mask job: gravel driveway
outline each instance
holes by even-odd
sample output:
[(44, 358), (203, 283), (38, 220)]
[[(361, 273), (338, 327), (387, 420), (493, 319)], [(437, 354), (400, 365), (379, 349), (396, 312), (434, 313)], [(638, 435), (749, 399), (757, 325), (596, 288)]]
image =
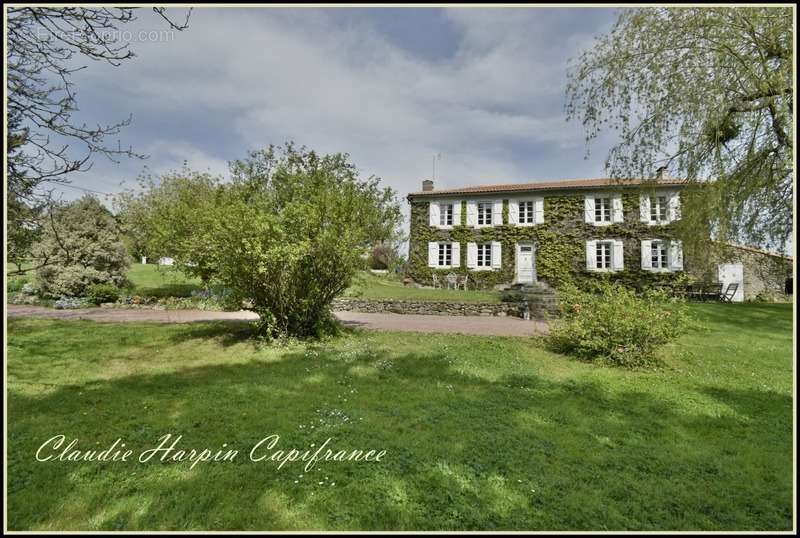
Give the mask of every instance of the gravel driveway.
[[(545, 333), (547, 329), (546, 323), (541, 321), (526, 321), (511, 317), (442, 316), (430, 315), (412, 315), (385, 313), (365, 313), (337, 311), (335, 315), (344, 325), (372, 330), (438, 333), (452, 333), (506, 336), (528, 336)], [(12, 317), (43, 317), (61, 319), (80, 319), (104, 322), (151, 322), (174, 323), (227, 320), (250, 320), (257, 319), (256, 314), (246, 311), (231, 312), (192, 310), (169, 310), (94, 308), (67, 310), (57, 310), (39, 306), (17, 305), (7, 305), (7, 316)]]

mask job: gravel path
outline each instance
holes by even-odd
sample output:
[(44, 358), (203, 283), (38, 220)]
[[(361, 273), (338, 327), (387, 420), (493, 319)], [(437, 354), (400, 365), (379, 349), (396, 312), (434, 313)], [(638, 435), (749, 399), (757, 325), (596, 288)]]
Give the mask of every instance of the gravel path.
[[(546, 323), (541, 321), (526, 321), (511, 317), (442, 316), (430, 315), (412, 315), (385, 313), (364, 313), (339, 311), (334, 313), (346, 326), (373, 330), (439, 333), (452, 333), (506, 336), (528, 336), (545, 333), (547, 329)], [(254, 313), (247, 311), (230, 312), (214, 311), (94, 308), (67, 310), (57, 310), (39, 306), (17, 305), (7, 305), (7, 316), (12, 317), (42, 317), (62, 319), (80, 319), (107, 322), (152, 322), (179, 323), (226, 320), (252, 320), (258, 318)]]

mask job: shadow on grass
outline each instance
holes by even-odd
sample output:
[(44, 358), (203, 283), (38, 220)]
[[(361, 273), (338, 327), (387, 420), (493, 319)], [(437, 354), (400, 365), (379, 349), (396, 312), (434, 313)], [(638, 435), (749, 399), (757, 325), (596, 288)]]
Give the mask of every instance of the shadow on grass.
[[(532, 374), (505, 376), (493, 381), (463, 371), (458, 359), (438, 352), (397, 354), (385, 349), (335, 349), (320, 345), (242, 364), (203, 366), (168, 374), (137, 375), (61, 388), (38, 398), (9, 392), (8, 524), (10, 529), (244, 530), (347, 529), (384, 530), (785, 529), (791, 528), (791, 397), (772, 392), (707, 388), (706, 394), (733, 410), (717, 416), (687, 412), (644, 391), (612, 392), (598, 382), (576, 379), (555, 382)], [(34, 455), (41, 442), (60, 432), (86, 446), (106, 446), (119, 437), (138, 451), (153, 447), (163, 434), (184, 435), (182, 448), (218, 450), (224, 443), (242, 451), (235, 462), (203, 463), (191, 470), (188, 463), (140, 463), (35, 462)], [(275, 463), (250, 463), (246, 454), (255, 442), (271, 434), (281, 435), (280, 448), (304, 449), (331, 436), (337, 449), (386, 449), (387, 455), (382, 463), (324, 463), (307, 473), (296, 462), (278, 471)], [(181, 331), (180, 342), (227, 337), (228, 323)]]

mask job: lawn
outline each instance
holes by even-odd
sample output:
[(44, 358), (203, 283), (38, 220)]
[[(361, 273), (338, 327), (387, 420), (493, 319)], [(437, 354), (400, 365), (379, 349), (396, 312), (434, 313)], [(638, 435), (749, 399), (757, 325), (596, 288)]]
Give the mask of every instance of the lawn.
[(418, 288), (404, 286), (400, 278), (387, 275), (376, 275), (365, 271), (360, 273), (353, 284), (345, 291), (344, 296), (359, 297), (367, 299), (391, 299), (466, 302), (500, 302), (500, 293), (494, 291), (474, 290), (460, 290), (436, 288)]
[[(345, 291), (344, 296), (371, 299), (396, 299), (463, 302), (499, 302), (500, 294), (494, 291), (438, 289), (405, 287), (399, 278), (388, 275), (377, 275), (364, 271), (359, 273), (353, 285)], [(200, 288), (200, 280), (191, 279), (169, 266), (133, 264), (127, 275), (134, 286), (134, 294), (146, 296), (189, 296), (191, 292)]]
[[(632, 372), (580, 362), (542, 350), (533, 339), (355, 332), (327, 342), (256, 347), (241, 324), (105, 324), (82, 321), (8, 319), (8, 528), (16, 530), (324, 530), (500, 530), (633, 530), (790, 530), (792, 525), (792, 305), (722, 304), (693, 306), (703, 325), (663, 352), (667, 367), (660, 371)], [(119, 438), (138, 454), (165, 434), (184, 435), (179, 447), (219, 450), (224, 443), (243, 452), (234, 461), (200, 462), (192, 469), (190, 462), (36, 462), (34, 456), (41, 443), (59, 433), (79, 440), (79, 448), (105, 448)], [(300, 463), (250, 462), (246, 454), (258, 440), (271, 434), (280, 435), (279, 447), (305, 449), (330, 437), (336, 449), (386, 449), (381, 462), (322, 462), (307, 473)]]
[(171, 266), (161, 266), (154, 264), (141, 264), (137, 263), (130, 266), (127, 276), (133, 286), (131, 293), (135, 295), (165, 297), (169, 296), (180, 297), (189, 297), (191, 292), (201, 288), (201, 284), (199, 279), (188, 277)]

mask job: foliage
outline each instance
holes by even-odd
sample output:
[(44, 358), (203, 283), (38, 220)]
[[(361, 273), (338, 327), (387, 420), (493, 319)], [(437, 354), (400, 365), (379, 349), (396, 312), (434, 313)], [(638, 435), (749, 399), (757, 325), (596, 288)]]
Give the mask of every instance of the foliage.
[(398, 257), (396, 250), (391, 245), (383, 244), (376, 244), (371, 250), (367, 261), (369, 268), (374, 269), (385, 270), (391, 268)]
[(76, 309), (85, 308), (91, 304), (88, 299), (81, 297), (76, 297), (62, 296), (57, 300), (56, 300), (53, 306), (56, 309)]
[(88, 301), (96, 305), (107, 303), (116, 302), (120, 296), (121, 290), (120, 288), (112, 284), (104, 283), (98, 283), (96, 284), (92, 284), (86, 287), (85, 296)]
[(619, 284), (598, 282), (592, 290), (586, 291), (573, 286), (564, 286), (559, 293), (559, 300), (562, 317), (551, 326), (548, 342), (553, 349), (585, 359), (603, 359), (615, 365), (627, 367), (646, 367), (658, 364), (658, 353), (664, 345), (674, 340), (688, 329), (688, 316), (683, 302), (670, 297), (662, 291), (648, 290), (639, 296), (629, 288)]
[(685, 245), (690, 251), (698, 230), (711, 226), (717, 239), (782, 247), (792, 235), (793, 197), (793, 11), (789, 6), (703, 7), (646, 7), (622, 10), (610, 33), (599, 38), (570, 69), (566, 108), (569, 119), (578, 118), (587, 129), (587, 145), (606, 128), (619, 133), (619, 142), (609, 153), (605, 165), (614, 177), (652, 177), (656, 169), (664, 165), (675, 175), (703, 184), (696, 192), (696, 208), (684, 211), (681, 230)]
[(305, 148), (296, 148), (290, 143), (281, 148), (272, 146), (231, 163), (232, 182), (222, 183), (199, 173), (172, 174), (158, 185), (146, 185), (142, 193), (120, 199), (124, 223), (137, 229), (146, 243), (154, 249), (170, 245), (172, 256), (185, 273), (204, 277), (231, 290), (233, 302), (246, 304), (259, 315), (258, 333), (267, 337), (284, 335), (315, 336), (335, 330), (335, 322), (330, 312), (330, 302), (348, 287), (352, 278), (363, 262), (362, 256), (373, 242), (391, 239), (402, 217), (392, 189), (381, 189), (377, 178), (362, 179), (346, 154), (320, 155)]
[(94, 197), (86, 196), (79, 200), (53, 209), (47, 218), (41, 241), (34, 246), (34, 255), (45, 264), (36, 271), (37, 282), (43, 297), (82, 296), (91, 284), (106, 283), (119, 287), (126, 283), (125, 274), (130, 262), (124, 246), (120, 239), (120, 232), (116, 221), (107, 209)]
[[(588, 284), (600, 278), (622, 282), (631, 287), (640, 287), (652, 284), (673, 284), (686, 279), (685, 273), (655, 273), (640, 270), (640, 240), (656, 236), (666, 239), (675, 237), (675, 222), (655, 228), (640, 222), (639, 205), (639, 191), (635, 189), (623, 189), (624, 223), (600, 227), (584, 223), (583, 195), (579, 193), (545, 197), (545, 223), (530, 227), (511, 226), (507, 225), (477, 229), (465, 226), (466, 209), (462, 206), (462, 223), (451, 230), (442, 230), (428, 225), (428, 199), (411, 200), (411, 234), (409, 246), (409, 274), (418, 282), (431, 285), (433, 273), (441, 277), (451, 272), (469, 276), (471, 288), (486, 289), (498, 284), (513, 282), (515, 262), (514, 244), (527, 241), (536, 243), (536, 266), (538, 278), (555, 287), (570, 283), (579, 285)], [(624, 240), (625, 271), (604, 274), (586, 272), (584, 240), (615, 238)], [(473, 271), (466, 268), (466, 242), (502, 241), (502, 264), (498, 271)], [(447, 269), (430, 268), (427, 264), (427, 242), (432, 241), (450, 241), (461, 242), (461, 259), (459, 268)], [(504, 212), (509, 202), (504, 200)]]
[(221, 178), (193, 171), (184, 163), (182, 169), (155, 177), (147, 173), (139, 177), (139, 189), (123, 192), (114, 199), (121, 226), (133, 252), (153, 260), (166, 256), (174, 258), (177, 268), (189, 276), (207, 283), (213, 274), (211, 246), (198, 241), (198, 231), (208, 229), (215, 224), (211, 220), (217, 217), (217, 197), (221, 187)]

